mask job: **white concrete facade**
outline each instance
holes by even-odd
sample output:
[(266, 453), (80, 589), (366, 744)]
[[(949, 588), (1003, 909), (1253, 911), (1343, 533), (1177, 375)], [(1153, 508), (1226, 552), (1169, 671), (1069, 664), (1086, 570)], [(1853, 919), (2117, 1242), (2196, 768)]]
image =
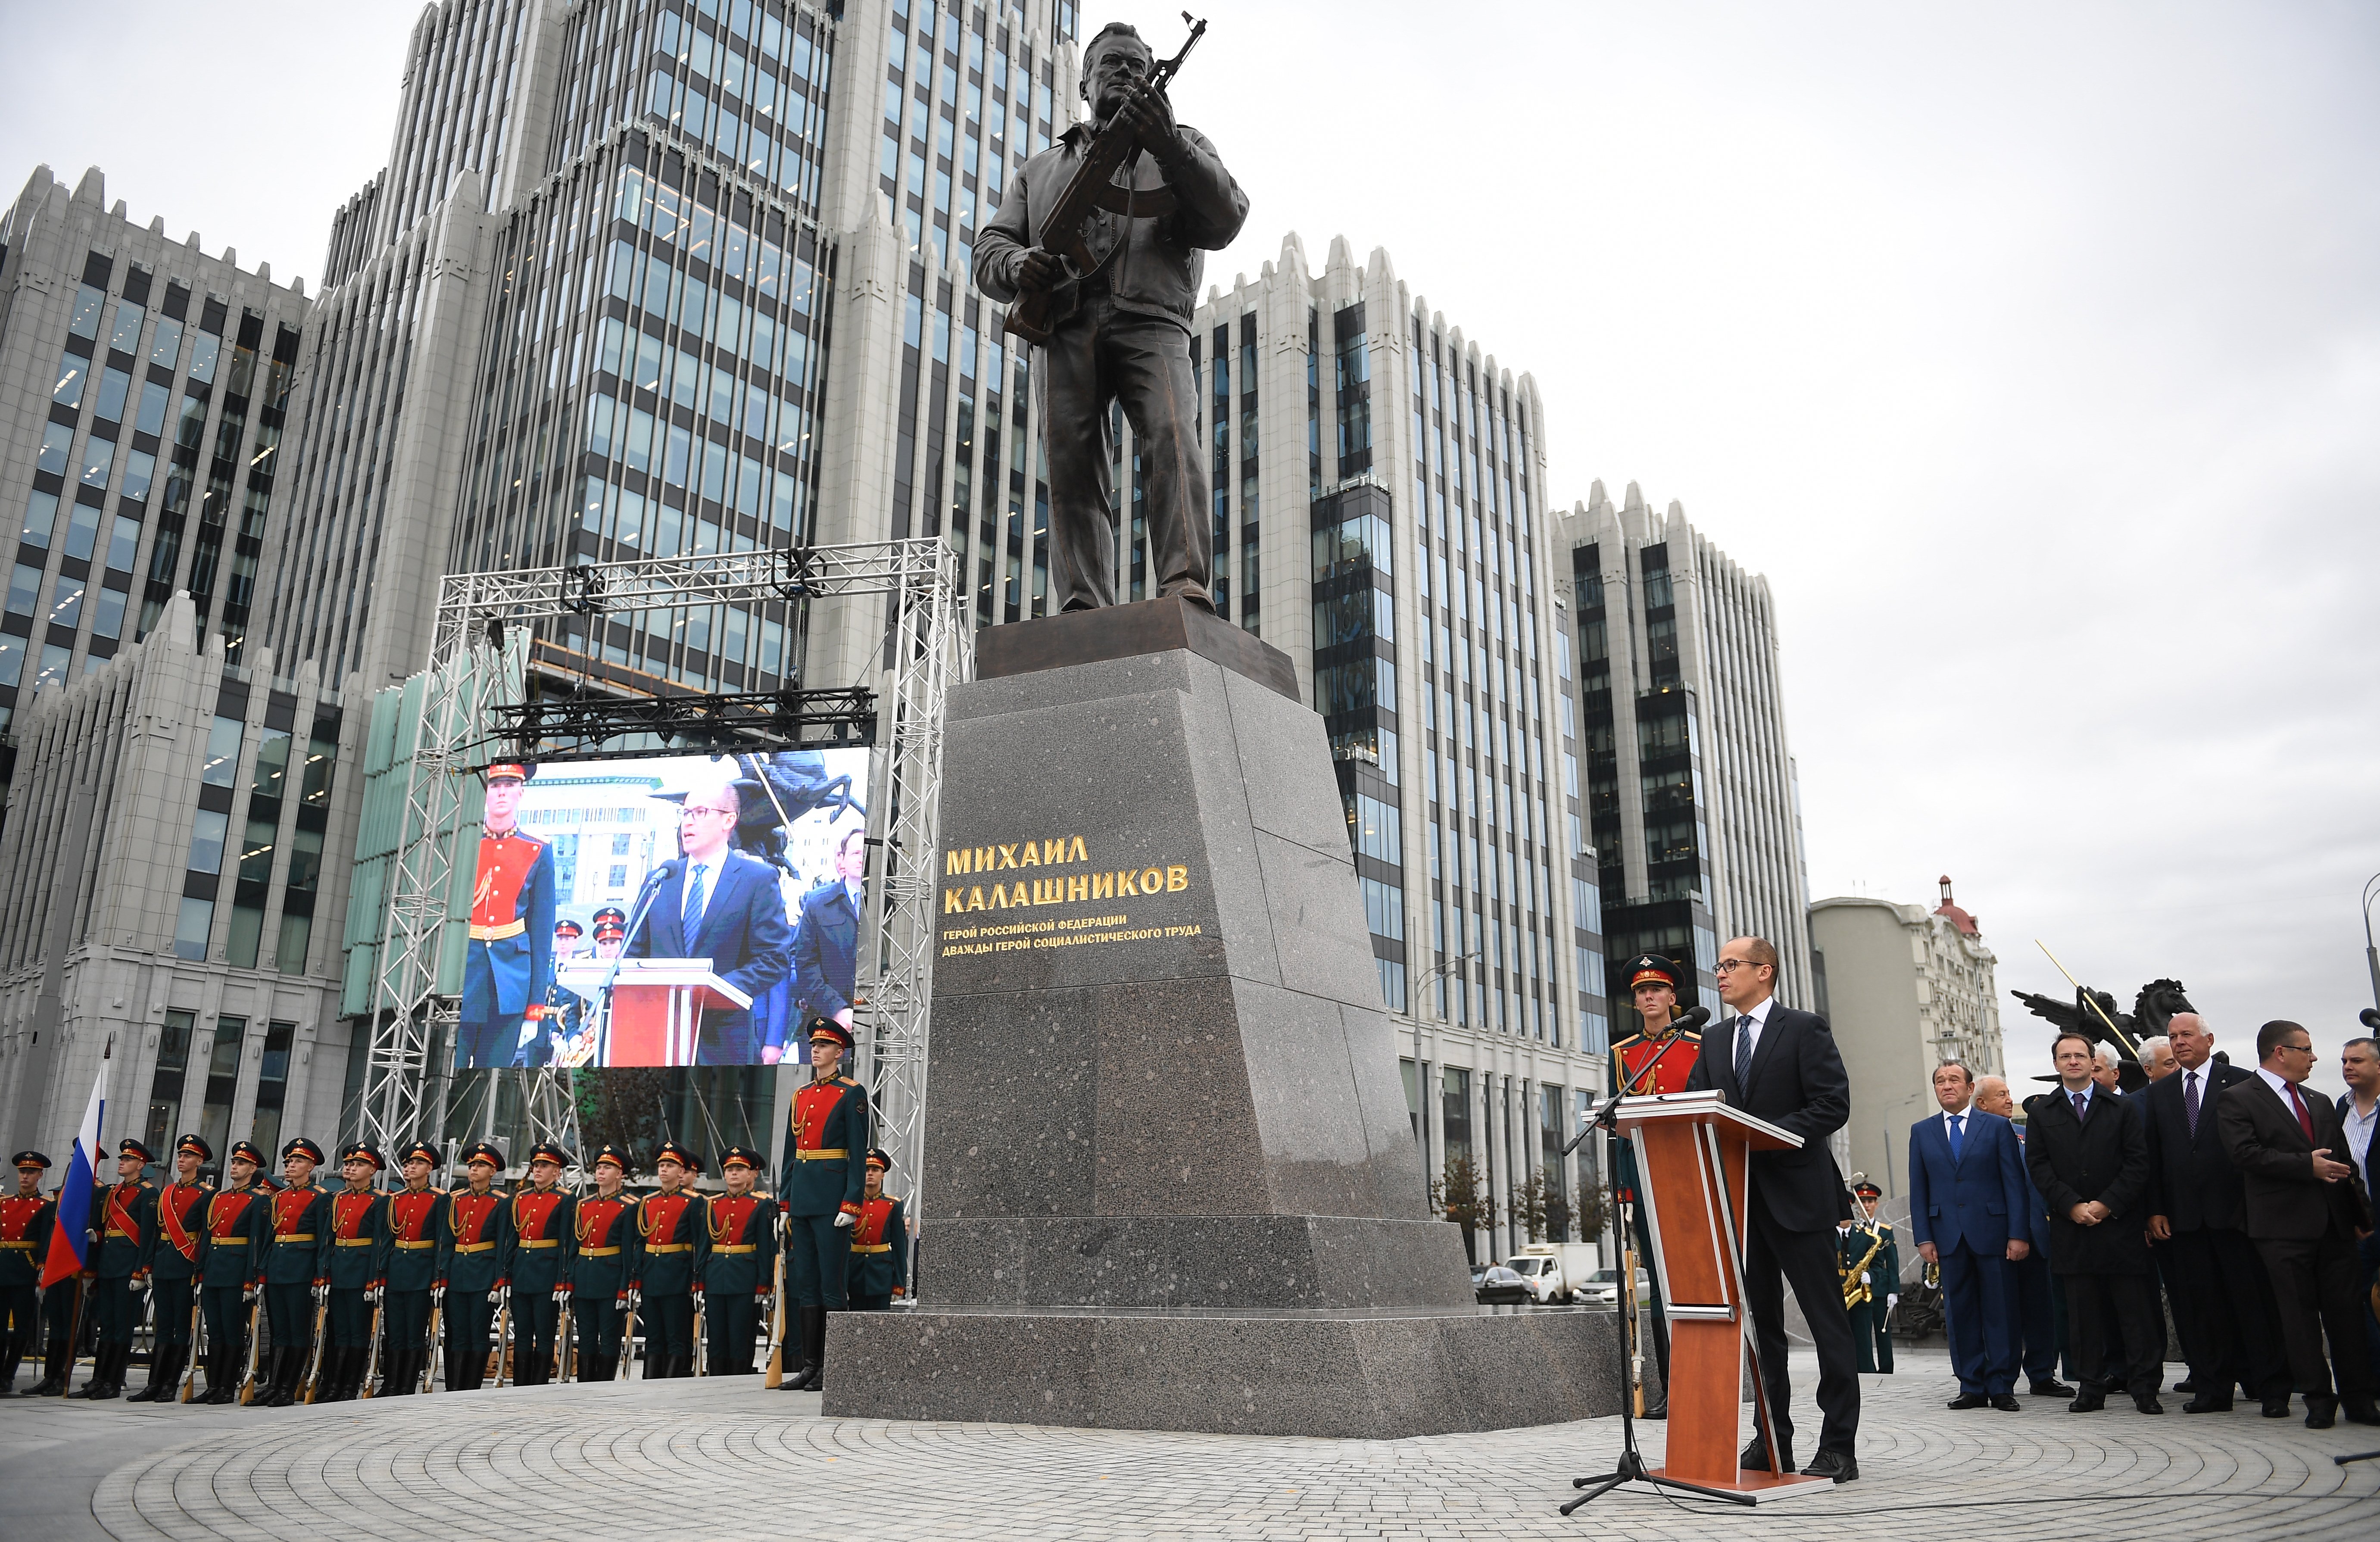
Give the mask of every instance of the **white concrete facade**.
[(2005, 1075), (1995, 988), (1996, 958), (1972, 917), (1953, 904), (1946, 877), (1940, 907), (1934, 911), (1863, 895), (1819, 899), (1810, 907), (1809, 930), (1825, 1003), (1852, 1085), (1848, 1172), (1864, 1171), (1890, 1196), (1908, 1192), (1907, 1150), (1911, 1124), (1938, 1111), (1931, 1087), (1932, 1070), (1947, 1061), (1959, 1061), (1977, 1075)]

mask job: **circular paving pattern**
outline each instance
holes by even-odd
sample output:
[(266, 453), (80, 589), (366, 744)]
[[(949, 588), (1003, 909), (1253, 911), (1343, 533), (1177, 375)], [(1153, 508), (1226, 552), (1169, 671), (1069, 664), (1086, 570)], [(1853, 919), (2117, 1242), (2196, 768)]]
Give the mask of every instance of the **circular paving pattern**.
[[(2338, 1467), (2332, 1456), (2380, 1447), (2380, 1428), (2316, 1430), (2244, 1412), (2223, 1415), (2143, 1417), (2127, 1408), (2084, 1416), (2032, 1398), (2021, 1415), (1947, 1412), (1947, 1378), (1919, 1361), (1899, 1377), (1865, 1378), (1859, 1483), (1803, 1489), (1754, 1512), (1623, 1490), (1565, 1520), (1555, 1513), (1576, 1475), (1609, 1469), (1619, 1447), (1618, 1420), (1393, 1441), (1284, 1439), (821, 1419), (816, 1396), (689, 1381), (503, 1390), (341, 1405), (217, 1433), (114, 1471), (93, 1497), (93, 1516), (118, 1538), (995, 1538), (1648, 1537), (2028, 1539), (2368, 1537), (2380, 1534), (2380, 1462)], [(1658, 1463), (1661, 1426), (1645, 1426), (1647, 1456)], [(1802, 1356), (1795, 1380), (1803, 1405), (1812, 1368)]]

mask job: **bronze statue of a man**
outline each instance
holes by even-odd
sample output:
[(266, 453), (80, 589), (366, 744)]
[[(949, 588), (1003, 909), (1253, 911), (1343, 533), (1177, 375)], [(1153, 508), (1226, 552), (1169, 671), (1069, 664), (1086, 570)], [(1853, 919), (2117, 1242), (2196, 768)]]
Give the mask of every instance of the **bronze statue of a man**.
[[(1034, 291), (1051, 293), (1053, 325), (1036, 370), (1049, 467), (1053, 604), (1062, 612), (1113, 605), (1117, 512), (1111, 482), (1111, 404), (1120, 401), (1135, 434), (1148, 522), (1150, 571), (1160, 597), (1176, 596), (1211, 609), (1212, 543), (1208, 476), (1195, 426), (1196, 397), (1189, 351), (1189, 327), (1203, 272), (1201, 250), (1221, 249), (1237, 237), (1248, 201), (1205, 136), (1176, 122), (1166, 95), (1145, 91), (1155, 55), (1131, 26), (1111, 22), (1084, 49), (1082, 91), (1093, 115), (1025, 164), (975, 248), (974, 276), (980, 289), (1002, 303)], [(1047, 246), (1045, 222), (1095, 136), (1113, 123), (1130, 127), (1141, 147), (1115, 176), (1127, 212), (1100, 209), (1085, 236), (1094, 263), (1080, 274)]]

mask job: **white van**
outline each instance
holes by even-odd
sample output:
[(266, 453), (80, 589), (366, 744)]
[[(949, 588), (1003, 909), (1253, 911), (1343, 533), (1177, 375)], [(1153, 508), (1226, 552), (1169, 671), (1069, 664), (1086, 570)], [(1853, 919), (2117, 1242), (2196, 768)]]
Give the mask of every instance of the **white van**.
[(1507, 1267), (1519, 1274), (1531, 1292), (1532, 1299), (1540, 1304), (1567, 1303), (1572, 1301), (1598, 1266), (1598, 1247), (1592, 1244), (1525, 1244), (1519, 1253), (1505, 1261)]

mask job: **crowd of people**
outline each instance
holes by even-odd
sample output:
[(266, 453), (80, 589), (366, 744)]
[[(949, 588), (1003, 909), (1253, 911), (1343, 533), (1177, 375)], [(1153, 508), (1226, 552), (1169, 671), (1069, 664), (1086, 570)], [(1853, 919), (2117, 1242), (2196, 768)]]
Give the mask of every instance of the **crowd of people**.
[(2305, 1087), (2317, 1056), (2304, 1026), (2277, 1019), (2257, 1030), (2254, 1070), (2231, 1065), (2202, 1015), (2185, 1012), (2138, 1050), (2144, 1084), (2123, 1091), (2125, 1062), (2111, 1045), (2067, 1032), (2050, 1047), (2058, 1086), (2027, 1099), (2022, 1123), (2009, 1082), (1950, 1062), (1932, 1074), (1938, 1112), (1914, 1124), (1910, 1136), (1911, 1230), (1923, 1261), (1937, 1269), (1959, 1392), (1950, 1408), (2015, 1410), (2020, 1375), (2034, 1395), (2067, 1398), (2070, 1411), (2089, 1414), (2125, 1395), (2141, 1414), (2160, 1414), (2168, 1305), (2187, 1369), (2185, 1414), (2231, 1411), (2236, 1393), (2279, 1419), (2301, 1399), (2308, 1427), (2380, 1423), (2380, 1299), (2374, 1295), (2374, 1128), (2380, 1121), (2380, 1043), (2350, 1038), (2339, 1062), (2348, 1092), (2335, 1099)]
[[(115, 1182), (95, 1183), (80, 1268), (41, 1288), (51, 1249), (60, 1246), (57, 1193), (42, 1188), (51, 1160), (37, 1150), (17, 1152), (18, 1192), (0, 1203), (0, 1397), (16, 1395), (17, 1370), (40, 1343), (45, 1372), (30, 1395), (67, 1396), (84, 1339), (92, 1340), (91, 1370), (75, 1398), (283, 1405), (446, 1389), (619, 1378), (640, 1350), (645, 1378), (757, 1374), (764, 1352), (786, 1389), (823, 1389), (827, 1313), (887, 1309), (909, 1289), (909, 1226), (903, 1199), (883, 1192), (892, 1159), (870, 1146), (868, 1093), (840, 1070), (850, 1030), (829, 1019), (812, 1025), (812, 1075), (792, 1102), (775, 1193), (763, 1192), (764, 1158), (738, 1145), (719, 1153), (720, 1190), (697, 1187), (706, 1163), (683, 1143), (660, 1144), (648, 1192), (630, 1192), (636, 1159), (611, 1143), (587, 1155), (585, 1185), (564, 1185), (574, 1154), (548, 1142), (531, 1147), (518, 1185), (504, 1187), (504, 1152), (483, 1141), (460, 1153), (461, 1183), (439, 1184), (446, 1158), (426, 1142), (397, 1150), (397, 1184), (385, 1183), (383, 1154), (368, 1142), (341, 1148), (338, 1188), (317, 1181), (323, 1149), (302, 1135), (284, 1144), (278, 1184), (264, 1177), (265, 1153), (244, 1140), (230, 1147), (218, 1185), (209, 1142), (187, 1134), (173, 1147), (174, 1180), (160, 1186), (143, 1177), (155, 1155), (137, 1138), (119, 1142)], [(145, 1386), (126, 1393), (130, 1361), (144, 1336), (151, 1346)]]

